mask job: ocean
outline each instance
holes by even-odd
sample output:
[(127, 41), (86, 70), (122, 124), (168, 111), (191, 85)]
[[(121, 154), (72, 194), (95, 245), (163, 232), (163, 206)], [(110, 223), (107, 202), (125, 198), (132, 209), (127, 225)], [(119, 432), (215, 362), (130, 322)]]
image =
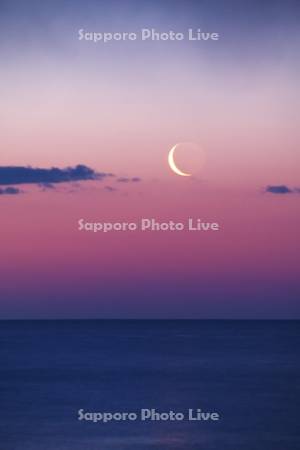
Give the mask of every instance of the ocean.
[[(300, 450), (299, 408), (300, 404), (300, 322), (296, 321), (148, 320), (82, 320), (38, 321), (0, 321), (0, 450), (201, 450)], [(116, 420), (104, 421), (79, 420), (79, 409), (85, 413), (133, 413), (137, 415), (137, 420)], [(167, 414), (171, 411), (184, 414), (184, 420), (140, 420), (140, 412), (144, 409)], [(188, 420), (189, 409), (218, 415), (219, 420)]]

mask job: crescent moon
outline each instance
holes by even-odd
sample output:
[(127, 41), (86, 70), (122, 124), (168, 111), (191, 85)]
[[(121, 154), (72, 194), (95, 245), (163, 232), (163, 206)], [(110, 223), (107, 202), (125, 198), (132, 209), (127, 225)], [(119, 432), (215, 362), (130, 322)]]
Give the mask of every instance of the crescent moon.
[(171, 169), (175, 174), (182, 176), (191, 176), (191, 174), (181, 171), (176, 165), (174, 159), (174, 155), (177, 145), (177, 144), (169, 151), (168, 158), (168, 162)]

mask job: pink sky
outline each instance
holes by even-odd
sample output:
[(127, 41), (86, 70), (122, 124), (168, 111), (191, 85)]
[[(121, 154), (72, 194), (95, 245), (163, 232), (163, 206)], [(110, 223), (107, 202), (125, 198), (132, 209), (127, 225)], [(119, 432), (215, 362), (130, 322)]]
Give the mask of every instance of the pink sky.
[[(292, 189), (300, 188), (298, 63), (294, 53), (296, 45), (293, 19), (289, 18), (285, 40), (276, 40), (276, 22), (268, 24), (269, 35), (257, 21), (255, 38), (247, 25), (234, 28), (230, 20), (221, 15), (215, 23), (208, 14), (206, 23), (225, 32), (226, 40), (200, 48), (187, 43), (169, 44), (123, 44), (107, 47), (83, 45), (76, 39), (77, 15), (58, 18), (50, 10), (44, 33), (28, 26), (32, 18), (19, 17), (19, 28), (14, 22), (0, 46), (6, 62), (1, 74), (0, 136), (1, 142), (0, 166), (63, 167), (84, 164), (98, 171), (117, 175), (98, 182), (81, 182), (79, 187), (66, 184), (45, 192), (37, 186), (21, 186), (22, 195), (0, 195), (1, 226), (1, 248), (0, 273), (4, 276), (0, 286), (1, 310), (5, 316), (72, 316), (72, 301), (75, 315), (120, 316), (153, 316), (242, 317), (291, 317), (297, 310), (299, 251), (299, 194), (277, 195), (263, 192), (268, 185), (284, 185)], [(79, 218), (94, 221), (137, 221), (142, 217), (154, 217), (163, 221), (169, 218), (185, 221), (189, 216), (220, 223), (221, 232), (205, 234), (190, 233), (174, 234), (167, 233), (107, 235), (80, 234), (76, 229)], [(188, 151), (175, 156), (183, 169), (194, 174), (192, 178), (181, 178), (172, 173), (167, 164), (168, 151), (178, 142), (198, 142), (206, 161), (202, 168)], [(142, 181), (135, 183), (117, 183), (117, 177), (139, 177)], [(160, 25), (168, 21), (163, 12), (152, 16)], [(85, 26), (95, 26), (93, 15), (88, 13)], [(176, 25), (185, 26), (187, 19), (178, 15)], [(136, 26), (143, 15), (141, 10), (131, 26)], [(27, 30), (22, 41), (17, 39), (20, 30)], [(104, 190), (107, 185), (116, 189), (113, 193)], [(108, 15), (102, 25), (109, 25)], [(288, 18), (281, 14), (280, 23)]]

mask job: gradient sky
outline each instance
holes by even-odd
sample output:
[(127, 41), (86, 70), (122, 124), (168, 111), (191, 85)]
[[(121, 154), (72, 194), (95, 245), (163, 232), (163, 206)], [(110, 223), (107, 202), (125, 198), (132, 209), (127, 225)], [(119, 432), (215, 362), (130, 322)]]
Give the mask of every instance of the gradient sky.
[[(84, 164), (99, 172), (116, 174), (100, 181), (61, 184), (53, 189), (32, 185), (17, 186), (23, 192), (15, 195), (0, 195), (1, 232), (0, 285), (0, 317), (7, 318), (101, 317), (283, 318), (300, 318), (299, 243), (300, 207), (299, 150), (299, 30), (300, 6), (298, 1), (137, 1), (4, 1), (0, 0), (1, 102), (0, 106), (1, 166), (63, 167)], [(92, 221), (136, 221), (143, 217), (184, 221), (190, 216), (220, 223), (221, 231), (217, 233), (149, 233), (91, 234), (77, 232), (77, 221), (81, 218)], [(220, 40), (215, 42), (112, 42), (107, 44), (78, 41), (78, 31), (137, 32), (142, 28), (182, 31), (198, 27), (204, 31), (220, 33)], [(168, 169), (167, 152), (176, 142), (197, 142), (205, 155), (204, 167), (188, 152), (177, 155), (182, 168), (195, 174), (192, 178), (178, 177)], [(267, 186), (288, 186), (292, 192), (285, 194), (265, 192)], [(140, 182), (118, 183), (118, 177), (140, 177)]]

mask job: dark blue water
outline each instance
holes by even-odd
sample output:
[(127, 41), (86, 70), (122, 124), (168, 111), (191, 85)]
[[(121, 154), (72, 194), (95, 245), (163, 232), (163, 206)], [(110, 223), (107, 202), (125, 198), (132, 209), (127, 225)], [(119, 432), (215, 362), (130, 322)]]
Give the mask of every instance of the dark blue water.
[[(299, 384), (300, 374), (300, 323), (295, 321), (56, 321), (0, 322), (0, 450), (151, 450), (162, 449), (199, 450), (300, 450), (299, 406), (300, 392)], [(77, 411), (82, 408), (87, 411), (138, 411), (142, 408), (154, 408), (159, 411), (171, 410), (185, 412), (190, 408), (200, 408), (205, 411), (217, 411), (220, 415), (220, 421), (180, 422), (111, 422), (106, 424), (78, 421)]]

